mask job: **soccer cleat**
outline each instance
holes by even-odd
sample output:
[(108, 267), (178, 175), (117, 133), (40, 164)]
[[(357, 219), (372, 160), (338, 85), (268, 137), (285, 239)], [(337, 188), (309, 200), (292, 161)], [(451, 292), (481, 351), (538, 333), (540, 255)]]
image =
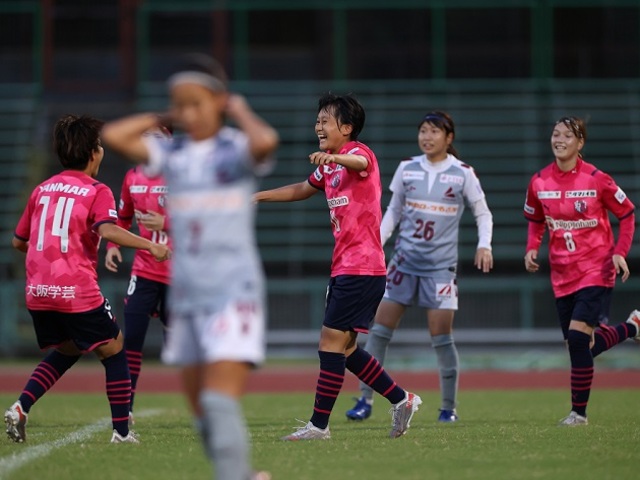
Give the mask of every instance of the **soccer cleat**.
[(392, 428), (390, 434), (390, 438), (397, 438), (405, 434), (410, 426), (410, 422), (414, 414), (422, 403), (422, 399), (417, 395), (406, 391), (405, 399), (392, 407), (389, 413), (392, 413)]
[(130, 430), (128, 434), (124, 437), (121, 435), (114, 428), (113, 433), (111, 440), (111, 443), (128, 443), (139, 444), (140, 442), (138, 438), (136, 433)]
[(458, 421), (458, 417), (455, 409), (450, 410), (444, 409), (439, 409), (440, 413), (438, 418), (438, 422), (447, 423), (452, 423)]
[(628, 323), (636, 327), (636, 336), (632, 337), (635, 342), (640, 343), (640, 311), (638, 310), (633, 310), (626, 321), (626, 323)]
[(356, 400), (356, 405), (351, 409), (346, 412), (346, 417), (351, 420), (361, 421), (366, 419), (370, 417), (372, 412), (372, 404), (367, 402), (367, 398), (363, 397), (353, 399)]
[(24, 411), (20, 401), (18, 400), (7, 410), (5, 411), (4, 418), (7, 436), (16, 443), (21, 443), (26, 441), (26, 432), (25, 427), (28, 420), (28, 414)]
[(323, 440), (330, 439), (331, 436), (328, 425), (324, 430), (316, 427), (309, 421), (305, 426), (297, 428), (296, 432), (286, 436), (282, 437), (281, 436), (281, 440), (286, 441), (313, 440)]
[(578, 414), (574, 411), (571, 411), (570, 414), (559, 422), (559, 426), (575, 426), (588, 425), (588, 421), (586, 417)]

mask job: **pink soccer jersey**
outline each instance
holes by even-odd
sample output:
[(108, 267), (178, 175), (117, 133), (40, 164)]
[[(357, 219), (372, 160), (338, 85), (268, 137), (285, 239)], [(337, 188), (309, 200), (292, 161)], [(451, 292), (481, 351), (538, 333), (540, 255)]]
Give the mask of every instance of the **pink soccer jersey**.
[(28, 248), (26, 256), (26, 304), (28, 309), (76, 313), (89, 311), (99, 307), (104, 301), (97, 282), (97, 254), (100, 238), (96, 230), (103, 222), (115, 223), (117, 216), (113, 194), (108, 187), (80, 171), (67, 170), (41, 183), (32, 193), (15, 231), (15, 237), (28, 243)]
[(364, 156), (368, 162), (367, 168), (362, 172), (353, 171), (335, 163), (319, 166), (308, 179), (311, 185), (325, 192), (330, 212), (331, 221), (335, 242), (330, 276), (347, 275), (386, 275), (385, 260), (380, 236), (381, 210), (381, 198), (382, 190), (378, 164), (374, 153), (365, 145), (359, 142), (349, 142), (340, 150), (339, 154), (351, 154)]
[[(556, 298), (566, 296), (586, 287), (593, 286), (614, 287), (616, 275), (612, 260), (614, 254), (626, 256), (630, 248), (634, 226), (634, 206), (623, 191), (618, 187), (610, 176), (598, 170), (592, 165), (579, 159), (575, 169), (563, 173), (554, 162), (533, 176), (530, 182), (524, 207), (524, 215), (530, 222), (527, 250), (539, 249), (545, 225), (549, 231), (549, 260), (551, 268), (551, 280)], [(616, 245), (608, 215), (609, 210), (621, 221), (619, 239)]]
[[(171, 243), (168, 233), (168, 219), (165, 208), (167, 188), (164, 178), (160, 176), (152, 178), (147, 177), (138, 166), (127, 172), (123, 181), (120, 199), (118, 206), (118, 225), (125, 229), (130, 229), (134, 217), (138, 220), (150, 211), (156, 212), (165, 216), (165, 228), (161, 231), (149, 231), (138, 221), (139, 235), (155, 243), (166, 244), (171, 248)], [(136, 250), (131, 274), (169, 285), (170, 277), (170, 262), (157, 262), (147, 250)], [(116, 245), (109, 243), (107, 249)]]

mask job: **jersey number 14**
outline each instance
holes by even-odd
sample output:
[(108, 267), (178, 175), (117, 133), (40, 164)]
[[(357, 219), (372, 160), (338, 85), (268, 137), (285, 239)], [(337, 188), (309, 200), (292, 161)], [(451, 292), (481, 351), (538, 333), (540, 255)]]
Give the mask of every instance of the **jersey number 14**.
[[(75, 202), (75, 198), (59, 197), (57, 202), (53, 220), (53, 225), (51, 229), (51, 235), (60, 237), (60, 249), (62, 253), (67, 253), (69, 245), (69, 225), (73, 207)], [(41, 196), (39, 203), (43, 207), (39, 223), (37, 243), (37, 250), (41, 252), (44, 248), (45, 232), (48, 209), (52, 198), (48, 196)]]

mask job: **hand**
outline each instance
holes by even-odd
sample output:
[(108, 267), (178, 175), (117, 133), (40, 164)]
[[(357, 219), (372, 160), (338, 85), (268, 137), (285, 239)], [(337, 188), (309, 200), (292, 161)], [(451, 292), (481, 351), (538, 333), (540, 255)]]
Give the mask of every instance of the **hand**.
[(484, 273), (488, 273), (493, 267), (493, 259), (491, 250), (487, 248), (478, 248), (476, 252), (474, 262), (474, 266), (475, 266)]
[(618, 254), (614, 254), (612, 258), (616, 273), (617, 274), (622, 273), (622, 282), (626, 282), (630, 275), (630, 272), (625, 258)]
[(310, 163), (317, 165), (324, 165), (335, 162), (335, 159), (334, 155), (325, 152), (319, 151), (313, 153), (309, 155)]
[(528, 272), (533, 273), (537, 272), (539, 269), (539, 264), (536, 262), (537, 258), (537, 250), (529, 250), (524, 257), (525, 267)]
[(165, 221), (165, 216), (157, 212), (149, 210), (146, 215), (141, 215), (138, 220), (140, 224), (144, 226), (147, 230), (152, 231), (159, 231), (163, 230)]
[(154, 258), (159, 262), (171, 259), (172, 251), (165, 245), (153, 243), (149, 249), (149, 251)]
[(237, 94), (232, 93), (228, 95), (227, 102), (225, 108), (225, 112), (231, 119), (235, 119), (239, 116), (248, 111), (250, 111), (249, 105), (244, 96)]
[(105, 258), (105, 266), (109, 271), (116, 272), (118, 271), (118, 266), (115, 260), (119, 262), (117, 263), (122, 263), (122, 256), (119, 247), (112, 247), (107, 250)]

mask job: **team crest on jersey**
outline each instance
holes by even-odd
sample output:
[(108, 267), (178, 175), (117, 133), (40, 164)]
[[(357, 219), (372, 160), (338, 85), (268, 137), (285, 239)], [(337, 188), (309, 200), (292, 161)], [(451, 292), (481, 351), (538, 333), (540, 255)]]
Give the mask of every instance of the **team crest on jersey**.
[(158, 198), (158, 205), (163, 208), (165, 207), (166, 201), (166, 195), (159, 195)]
[(576, 200), (574, 203), (575, 210), (579, 213), (586, 213), (588, 207), (586, 201), (584, 200)]
[(331, 182), (330, 183), (333, 188), (337, 188), (339, 186), (341, 179), (340, 180), (340, 175), (335, 175), (331, 178)]

